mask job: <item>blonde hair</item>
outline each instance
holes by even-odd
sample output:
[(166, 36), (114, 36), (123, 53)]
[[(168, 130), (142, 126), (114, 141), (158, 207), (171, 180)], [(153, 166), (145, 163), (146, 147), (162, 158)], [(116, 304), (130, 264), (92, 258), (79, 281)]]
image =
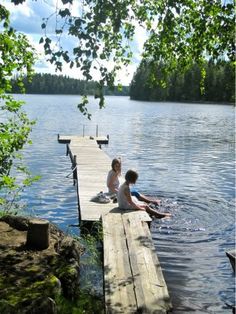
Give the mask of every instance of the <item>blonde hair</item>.
[[(112, 161), (111, 165), (112, 169), (116, 172), (115, 165), (118, 164), (119, 164), (120, 168), (121, 166), (121, 160), (118, 158), (114, 158)], [(119, 172), (121, 172), (120, 170)]]

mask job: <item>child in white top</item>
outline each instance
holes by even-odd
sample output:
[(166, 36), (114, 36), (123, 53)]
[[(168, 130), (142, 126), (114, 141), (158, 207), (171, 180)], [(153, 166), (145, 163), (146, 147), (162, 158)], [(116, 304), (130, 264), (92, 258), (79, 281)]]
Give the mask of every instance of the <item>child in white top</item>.
[(123, 209), (144, 210), (151, 216), (153, 216), (157, 218), (162, 218), (169, 217), (172, 215), (169, 213), (161, 213), (156, 211), (146, 204), (143, 204), (139, 202), (135, 202), (134, 198), (132, 198), (130, 190), (130, 184), (135, 184), (137, 180), (138, 176), (137, 172), (136, 172), (132, 170), (128, 170), (125, 176), (125, 181), (120, 187), (118, 193), (118, 198), (117, 196), (119, 208)]
[(119, 181), (119, 177), (121, 174), (121, 160), (116, 158), (112, 160), (112, 164), (111, 165), (112, 169), (108, 172), (107, 179), (107, 183), (108, 191), (109, 193), (113, 193), (117, 194), (119, 189), (120, 182)]
[[(112, 161), (111, 168), (112, 168), (108, 173), (107, 177), (107, 181), (108, 193), (111, 194), (117, 194), (122, 180), (120, 179), (121, 177), (121, 159), (119, 158), (114, 158)], [(140, 201), (144, 202), (148, 204), (150, 203), (158, 205), (160, 205), (160, 200), (156, 199), (152, 199), (148, 197), (143, 194), (139, 193), (138, 191), (134, 190), (131, 189), (131, 195), (134, 196)]]

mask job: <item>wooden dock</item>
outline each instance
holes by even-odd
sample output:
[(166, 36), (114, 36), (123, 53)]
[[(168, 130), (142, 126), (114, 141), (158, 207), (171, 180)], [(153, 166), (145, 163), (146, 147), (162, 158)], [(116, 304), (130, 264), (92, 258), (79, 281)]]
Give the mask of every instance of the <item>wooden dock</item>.
[(80, 222), (90, 222), (102, 220), (103, 230), (104, 270), (105, 295), (106, 313), (123, 313), (127, 314), (136, 313), (166, 313), (171, 309), (171, 305), (167, 288), (151, 237), (147, 222), (152, 221), (147, 213), (142, 211), (122, 211), (113, 203), (101, 204), (90, 201), (99, 191), (107, 192), (106, 184), (107, 174), (111, 167), (111, 160), (99, 147), (101, 141), (106, 142), (105, 138), (68, 136), (58, 136), (58, 141), (62, 143), (67, 143), (67, 152), (70, 156), (77, 188)]
[[(58, 136), (58, 141), (61, 143), (70, 143), (67, 147), (67, 152), (70, 156), (74, 172), (74, 176), (77, 181), (76, 188), (77, 188), (80, 222), (88, 222), (99, 221), (104, 213), (111, 212), (117, 212), (117, 205), (113, 203), (101, 204), (91, 201), (100, 191), (107, 192), (107, 188), (106, 183), (108, 171), (111, 169), (111, 161), (107, 154), (99, 148), (101, 141), (108, 143), (103, 137), (95, 138), (97, 137)], [(145, 221), (151, 221), (151, 220), (148, 214), (144, 212), (137, 213)]]
[(105, 295), (106, 313), (124, 313), (128, 314), (135, 313), (167, 313), (171, 308), (171, 304), (167, 288), (155, 250), (147, 223), (141, 220), (136, 214), (136, 212), (131, 213), (115, 214), (108, 213), (102, 216), (104, 241), (104, 267)]

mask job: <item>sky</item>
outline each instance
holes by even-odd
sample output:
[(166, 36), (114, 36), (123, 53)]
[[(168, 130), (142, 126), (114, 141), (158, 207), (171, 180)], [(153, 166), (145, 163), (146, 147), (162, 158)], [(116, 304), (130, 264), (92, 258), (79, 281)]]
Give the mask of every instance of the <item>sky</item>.
[[(35, 71), (38, 73), (46, 73), (66, 75), (78, 79), (82, 79), (83, 77), (80, 71), (76, 68), (70, 69), (68, 65), (63, 65), (63, 72), (55, 72), (54, 66), (47, 62), (44, 53), (43, 44), (39, 44), (39, 40), (44, 34), (41, 25), (44, 21), (43, 18), (49, 17), (54, 11), (56, 0), (39, 0), (35, 1), (31, 0), (27, 0), (22, 4), (16, 6), (9, 1), (11, 0), (2, 0), (1, 3), (11, 12), (11, 24), (14, 29), (27, 35), (30, 42), (35, 48), (38, 55), (38, 59), (35, 65)], [(145, 32), (142, 28), (137, 26), (137, 29), (134, 41), (131, 45), (134, 55), (132, 64), (120, 70), (118, 74), (118, 79), (116, 83), (120, 83), (123, 85), (129, 85), (132, 79), (134, 73), (141, 59), (141, 53), (145, 37)], [(64, 36), (64, 43), (69, 49), (74, 43), (75, 38), (69, 38), (68, 36)], [(74, 15), (80, 9), (79, 6), (80, 1), (74, 1), (76, 4), (72, 8)], [(93, 72), (93, 80), (99, 79), (98, 73)]]

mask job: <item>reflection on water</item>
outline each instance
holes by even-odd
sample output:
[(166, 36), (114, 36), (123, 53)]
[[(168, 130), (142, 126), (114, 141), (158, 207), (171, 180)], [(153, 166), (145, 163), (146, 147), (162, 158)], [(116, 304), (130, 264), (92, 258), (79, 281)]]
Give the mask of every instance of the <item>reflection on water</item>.
[[(107, 108), (100, 111), (92, 98), (89, 108), (93, 114), (91, 123), (80, 115), (76, 108), (79, 98), (75, 96), (21, 96), (31, 105), (26, 107), (31, 117), (37, 118), (38, 122), (32, 134), (34, 144), (25, 151), (26, 161), (33, 173), (42, 175), (42, 179), (24, 194), (24, 198), (29, 204), (29, 210), (56, 223), (66, 231), (69, 225), (78, 223), (76, 194), (71, 179), (66, 177), (71, 171), (70, 159), (65, 155), (65, 146), (57, 144), (57, 134), (74, 134), (82, 135), (84, 127), (86, 135), (96, 135), (96, 125), (99, 125), (99, 135), (110, 135), (110, 144), (103, 148), (111, 158), (118, 156), (122, 157), (123, 172), (133, 167), (140, 173), (137, 188), (147, 194), (161, 198), (163, 210), (168, 210), (173, 214), (171, 219), (152, 222), (151, 230), (156, 250), (162, 266), (174, 307), (175, 313), (231, 313), (230, 305), (234, 304), (234, 277), (225, 252), (233, 248), (235, 236), (234, 217), (235, 186), (234, 167), (234, 108), (230, 106), (168, 103), (148, 103), (132, 101), (125, 97), (107, 97)], [(76, 227), (70, 231), (78, 233)]]

